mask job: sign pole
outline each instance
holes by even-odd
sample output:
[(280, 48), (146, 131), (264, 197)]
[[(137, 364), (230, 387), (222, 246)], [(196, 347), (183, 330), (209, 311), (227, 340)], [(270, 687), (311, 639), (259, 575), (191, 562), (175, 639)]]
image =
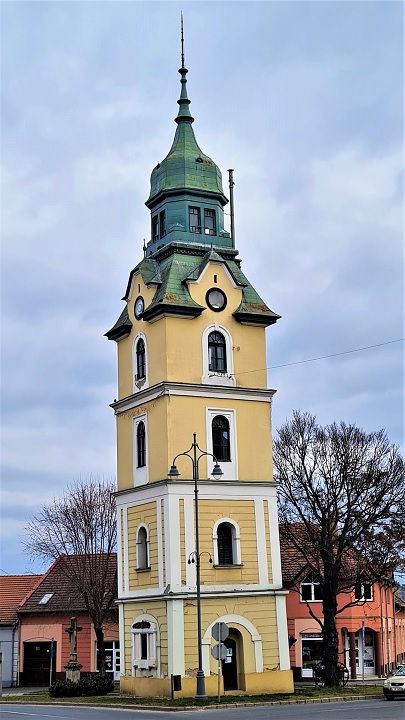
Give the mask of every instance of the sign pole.
[(219, 642), (213, 647), (211, 651), (212, 656), (218, 661), (218, 702), (220, 702), (221, 692), (221, 669), (222, 667), (221, 662), (226, 656), (226, 648), (223, 641), (229, 636), (229, 628), (224, 622), (216, 622), (212, 629), (212, 637)]

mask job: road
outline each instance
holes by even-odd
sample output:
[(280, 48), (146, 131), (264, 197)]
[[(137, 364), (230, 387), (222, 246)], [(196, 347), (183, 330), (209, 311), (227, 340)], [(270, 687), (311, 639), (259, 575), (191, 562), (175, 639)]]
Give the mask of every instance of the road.
[(405, 698), (389, 703), (384, 700), (372, 700), (300, 705), (272, 706), (213, 709), (204, 709), (176, 712), (148, 711), (137, 709), (74, 707), (4, 704), (0, 704), (0, 720), (105, 720), (154, 720), (253, 720), (312, 720), (405, 720)]

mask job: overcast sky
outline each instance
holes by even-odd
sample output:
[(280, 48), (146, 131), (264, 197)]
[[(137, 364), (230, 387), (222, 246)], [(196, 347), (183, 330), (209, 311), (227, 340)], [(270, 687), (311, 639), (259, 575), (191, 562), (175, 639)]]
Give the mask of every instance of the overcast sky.
[[(143, 239), (150, 236), (149, 212), (145, 206), (151, 169), (168, 153), (175, 131), (180, 65), (179, 20), (184, 11), (189, 94), (197, 139), (203, 151), (221, 167), (226, 188), (228, 167), (235, 168), (236, 243), (244, 272), (269, 306), (283, 318), (267, 331), (269, 386), (277, 390), (272, 411), (276, 428), (297, 408), (314, 412), (322, 424), (337, 420), (357, 423), (368, 431), (385, 428), (393, 441), (403, 444), (403, 342), (392, 342), (404, 337), (403, 308), (403, 4), (399, 2), (149, 2), (56, 2), (2, 2), (1, 76), (2, 190), (1, 228), (2, 240), (2, 523), (2, 572), (15, 573), (37, 570), (23, 554), (20, 541), (24, 524), (43, 502), (61, 494), (70, 480), (91, 475), (115, 476), (115, 420), (109, 404), (116, 396), (116, 345), (102, 336), (118, 318), (129, 272), (141, 258)], [(379, 344), (377, 348), (294, 365), (298, 362)]]

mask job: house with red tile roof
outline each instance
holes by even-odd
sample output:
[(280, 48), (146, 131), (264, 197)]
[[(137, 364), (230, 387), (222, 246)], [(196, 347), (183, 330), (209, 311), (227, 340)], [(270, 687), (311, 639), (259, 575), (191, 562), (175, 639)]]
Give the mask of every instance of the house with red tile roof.
[[(384, 676), (394, 667), (405, 660), (405, 602), (401, 597), (392, 578), (386, 577), (377, 582), (364, 582), (355, 584), (351, 591), (346, 590), (338, 595), (338, 614), (336, 618), (339, 646), (339, 659), (348, 669), (352, 679), (374, 676)], [(322, 659), (322, 595), (319, 581), (291, 543), (286, 540), (281, 532), (280, 543), (283, 583), (290, 591), (287, 597), (287, 616), (291, 666), (296, 681), (313, 677), (313, 667)]]
[[(20, 621), (20, 643), (19, 647), (20, 667), (20, 685), (31, 686), (47, 686), (56, 680), (65, 679), (65, 666), (69, 660), (69, 629), (72, 617), (76, 618), (78, 627), (76, 647), (78, 661), (82, 666), (81, 674), (97, 671), (97, 652), (95, 631), (83, 598), (71, 582), (66, 568), (68, 560), (63, 556), (56, 560), (24, 600), (18, 609), (18, 614)], [(115, 604), (103, 626), (106, 651), (106, 660), (107, 672), (111, 672), (115, 679), (119, 679), (119, 647), (118, 614)], [(116, 576), (117, 568), (116, 553), (108, 558), (107, 579), (107, 588), (116, 595)]]
[(43, 575), (2, 575), (0, 578), (0, 644), (2, 655), (2, 683), (3, 687), (12, 687), (18, 685), (18, 657), (20, 622), (17, 612), (19, 606)]

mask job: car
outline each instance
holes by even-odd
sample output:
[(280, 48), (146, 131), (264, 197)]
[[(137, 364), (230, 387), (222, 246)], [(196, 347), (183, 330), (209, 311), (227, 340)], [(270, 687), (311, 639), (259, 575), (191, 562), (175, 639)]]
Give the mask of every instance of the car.
[(403, 664), (398, 666), (396, 670), (392, 671), (387, 677), (384, 681), (383, 686), (383, 691), (385, 696), (387, 700), (393, 700), (397, 696), (405, 696), (405, 665)]

